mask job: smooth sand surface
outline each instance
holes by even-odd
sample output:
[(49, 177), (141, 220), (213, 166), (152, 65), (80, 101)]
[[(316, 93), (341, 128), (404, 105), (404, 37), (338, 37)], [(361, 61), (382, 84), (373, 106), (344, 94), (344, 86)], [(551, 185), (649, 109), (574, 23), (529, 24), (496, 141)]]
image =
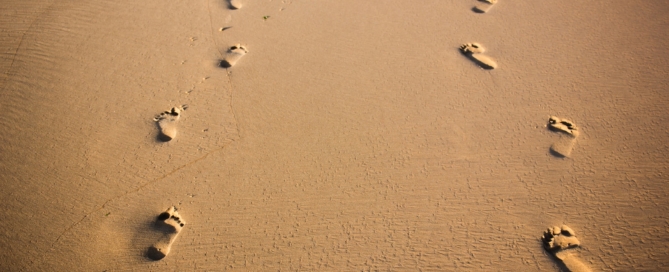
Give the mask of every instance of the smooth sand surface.
[[(244, 1), (241, 9), (231, 9), (229, 1), (177, 1), (9, 0), (0, 5), (0, 153), (0, 169), (3, 218), (0, 222), (0, 262), (7, 271), (263, 271), (286, 270), (315, 271), (559, 271), (561, 265), (545, 250), (539, 237), (545, 227), (567, 225), (579, 232), (578, 260), (594, 271), (669, 271), (669, 131), (668, 124), (669, 49), (669, 5), (663, 0), (627, 1), (500, 1), (489, 14), (471, 11), (481, 1), (424, 1), (419, 4), (402, 2), (271, 0)], [(146, 257), (147, 249), (165, 236), (154, 228), (157, 214), (174, 205), (189, 220), (168, 256), (156, 262)], [(549, 116), (565, 117), (577, 124), (580, 134), (570, 158), (554, 156), (549, 147), (563, 136), (545, 127)], [(158, 141), (154, 115), (183, 103), (190, 106), (178, 124), (178, 136), (168, 142)], [(500, 65), (496, 70), (481, 69), (459, 51), (460, 44), (479, 41)], [(229, 47), (240, 43), (251, 50), (231, 68), (220, 67)]]

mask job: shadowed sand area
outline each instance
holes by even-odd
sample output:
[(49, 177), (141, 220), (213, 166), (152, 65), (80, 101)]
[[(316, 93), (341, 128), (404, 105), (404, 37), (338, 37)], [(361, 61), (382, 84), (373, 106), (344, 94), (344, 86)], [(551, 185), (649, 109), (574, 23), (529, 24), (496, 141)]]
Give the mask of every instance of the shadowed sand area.
[(486, 13), (490, 11), (497, 3), (497, 0), (479, 0), (480, 3), (474, 6), (474, 7), (472, 10), (478, 13)]
[[(0, 262), (6, 271), (277, 271), (558, 271), (562, 268), (536, 237), (548, 226), (571, 225), (583, 246), (573, 252), (591, 271), (669, 271), (667, 223), (669, 219), (669, 133), (667, 113), (669, 77), (666, 30), (669, 26), (666, 1), (500, 1), (486, 14), (471, 12), (474, 5), (488, 5), (479, 1), (429, 1), (419, 3), (359, 1), (177, 1), (9, 0), (0, 5), (0, 126), (0, 175), (3, 217), (0, 221)], [(580, 135), (567, 160), (554, 156), (549, 147), (568, 135), (545, 128), (550, 114), (576, 122)], [(469, 41), (480, 41), (500, 68), (485, 72), (456, 48)], [(156, 138), (162, 127), (151, 118), (182, 104), (190, 106), (179, 114), (175, 137), (164, 143)], [(174, 240), (170, 228), (156, 229), (156, 215), (175, 205), (189, 222)], [(147, 258), (147, 247), (174, 242), (168, 255), (157, 262)], [(223, 64), (239, 42), (248, 50), (228, 70)]]

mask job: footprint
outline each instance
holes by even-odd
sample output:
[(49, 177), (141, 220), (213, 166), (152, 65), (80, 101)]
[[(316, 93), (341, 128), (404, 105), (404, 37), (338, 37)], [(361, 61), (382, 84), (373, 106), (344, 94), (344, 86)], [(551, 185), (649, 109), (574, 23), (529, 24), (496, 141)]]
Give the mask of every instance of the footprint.
[(236, 44), (228, 49), (228, 51), (224, 59), (224, 60), (221, 61), (220, 66), (224, 68), (229, 68), (235, 65), (248, 51), (245, 47), (239, 44)]
[(169, 141), (175, 138), (177, 133), (177, 124), (181, 116), (181, 112), (187, 109), (188, 107), (187, 105), (183, 105), (179, 107), (173, 107), (170, 111), (166, 111), (160, 114), (153, 119), (156, 121), (160, 130), (159, 139), (163, 141)]
[(483, 2), (483, 4), (479, 4), (474, 7), (473, 10), (474, 12), (481, 13), (486, 13), (491, 10), (493, 6), (497, 3), (497, 0), (480, 0), (478, 1)]
[(551, 228), (550, 227), (543, 233), (542, 239), (544, 246), (547, 250), (553, 253), (560, 250), (576, 247), (580, 246), (580, 242), (575, 236), (575, 232), (569, 227), (565, 225), (561, 227), (555, 226)]
[(185, 221), (182, 219), (177, 211), (177, 208), (173, 206), (168, 209), (159, 215), (155, 225), (157, 229), (163, 233), (163, 236), (152, 246), (148, 248), (147, 255), (148, 257), (154, 260), (161, 260), (169, 254), (172, 245), (185, 225)]
[(467, 43), (460, 46), (461, 52), (471, 59), (480, 66), (485, 69), (493, 69), (497, 68), (497, 63), (491, 58), (483, 54), (485, 52), (485, 48), (481, 45), (477, 43)]
[(548, 127), (552, 130), (563, 134), (565, 135), (552, 145), (551, 144), (551, 148), (552, 153), (564, 157), (569, 157), (575, 144), (576, 140), (579, 135), (579, 131), (573, 122), (553, 116), (552, 115), (549, 119)]
[(546, 250), (560, 260), (569, 271), (578, 272), (591, 272), (590, 268), (585, 265), (581, 260), (571, 253), (568, 249), (575, 248), (580, 246), (580, 242), (576, 237), (575, 233), (569, 226), (564, 225), (561, 227), (555, 226), (546, 230), (542, 236), (541, 239)]
[(228, 5), (229, 9), (234, 9), (232, 10), (240, 9), (242, 6), (241, 0), (228, 0)]

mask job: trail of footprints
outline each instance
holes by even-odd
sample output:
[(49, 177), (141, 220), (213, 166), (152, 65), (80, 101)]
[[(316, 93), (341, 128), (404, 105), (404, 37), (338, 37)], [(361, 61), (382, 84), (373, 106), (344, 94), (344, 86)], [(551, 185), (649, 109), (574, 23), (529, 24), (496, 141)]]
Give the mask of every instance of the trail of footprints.
[[(573, 249), (580, 246), (580, 242), (576, 237), (576, 233), (569, 227), (565, 225), (548, 228), (541, 237), (544, 248), (571, 271), (587, 272), (591, 271), (579, 258), (574, 255)], [(166, 257), (169, 253), (173, 244), (186, 224), (179, 214), (176, 207), (171, 207), (158, 216), (154, 226), (163, 236), (147, 250), (147, 257), (153, 260), (160, 260)], [(561, 138), (550, 147), (551, 152), (555, 155), (569, 158), (580, 131), (573, 122), (554, 116), (550, 116), (547, 127), (551, 130), (561, 134)], [(177, 126), (182, 114), (189, 106), (181, 105), (161, 113), (154, 118), (159, 128), (159, 140), (167, 142), (175, 138), (177, 134)], [(480, 43), (463, 43), (459, 48), (462, 53), (478, 65), (485, 69), (495, 69), (499, 66), (495, 60), (484, 54), (486, 50)], [(228, 48), (219, 65), (224, 68), (230, 68), (236, 65), (248, 51), (246, 47), (240, 44), (236, 44)], [(488, 13), (496, 4), (498, 0), (479, 0), (481, 3), (472, 8), (475, 13)], [(228, 0), (228, 7), (233, 10), (241, 9), (242, 5), (241, 0)]]
[[(463, 44), (459, 47), (461, 52), (467, 57), (480, 66), (485, 69), (496, 69), (497, 65), (496, 61), (490, 57), (484, 54), (485, 48), (481, 44), (473, 42), (475, 43), (467, 43)], [(492, 8), (496, 4), (498, 0), (479, 0), (480, 4), (478, 4), (472, 8), (473, 11), (479, 13), (485, 13), (489, 12)]]
[[(556, 226), (548, 228), (542, 235), (541, 240), (544, 246), (545, 250), (555, 257), (568, 271), (579, 272), (589, 272), (592, 270), (580, 260), (574, 253), (574, 249), (580, 247), (580, 242), (577, 238), (575, 232), (569, 227), (565, 225), (560, 227)], [(577, 127), (572, 121), (562, 118), (550, 115), (547, 126), (550, 130), (560, 134), (559, 140), (552, 144), (549, 151), (554, 155), (560, 157), (570, 157), (575, 144), (580, 132)], [(480, 43), (473, 42), (462, 44), (459, 48), (462, 54), (481, 67), (488, 70), (496, 69), (498, 66), (495, 60), (485, 54), (486, 50)], [(472, 10), (477, 13), (488, 13), (497, 4), (498, 0), (478, 0), (480, 3), (474, 6)]]
[[(154, 225), (155, 230), (162, 234), (161, 238), (146, 251), (146, 256), (153, 260), (161, 260), (169, 254), (174, 243), (184, 227), (186, 223), (184, 219), (179, 214), (175, 206), (169, 208), (164, 212), (159, 214)], [(178, 125), (184, 112), (188, 107), (188, 105), (176, 106), (159, 114), (153, 118), (158, 127), (159, 133), (157, 139), (167, 143), (177, 137)], [(225, 68), (230, 68), (236, 65), (243, 56), (248, 53), (247, 48), (240, 44), (235, 44), (228, 49), (220, 62), (220, 67)], [(228, 8), (232, 10), (240, 9), (243, 5), (241, 0), (227, 0)], [(220, 28), (221, 32), (222, 31), (231, 27)]]

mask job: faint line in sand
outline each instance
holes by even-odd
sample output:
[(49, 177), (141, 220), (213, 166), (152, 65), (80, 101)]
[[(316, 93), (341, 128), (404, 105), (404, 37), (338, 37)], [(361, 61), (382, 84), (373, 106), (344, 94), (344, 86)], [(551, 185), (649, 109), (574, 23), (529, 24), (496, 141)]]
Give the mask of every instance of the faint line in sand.
[[(190, 166), (204, 159), (212, 154), (220, 151), (237, 140), (241, 138), (240, 131), (239, 127), (237, 123), (238, 122), (236, 116), (232, 107), (232, 89), (231, 89), (230, 100), (230, 105), (234, 120), (235, 120), (235, 127), (237, 131), (237, 137), (232, 139), (228, 144), (225, 144), (216, 149), (211, 151), (200, 157), (177, 168), (162, 176), (150, 181), (145, 183), (138, 187), (133, 190), (125, 192), (125, 193), (114, 197), (107, 200), (100, 206), (96, 209), (84, 215), (81, 219), (76, 222), (72, 224), (61, 233), (50, 246), (50, 250), (53, 250), (56, 243), (60, 241), (63, 236), (76, 226), (82, 222), (92, 214), (101, 210), (105, 208), (107, 204), (111, 202), (131, 194), (138, 192), (146, 187), (150, 185), (166, 178), (185, 168)], [(226, 74), (228, 78), (229, 87), (232, 88), (232, 83), (230, 77)]]
[[(111, 202), (141, 190), (147, 186), (154, 183), (164, 179), (179, 171), (200, 161), (204, 159), (213, 153), (220, 151), (226, 147), (230, 144), (235, 141), (234, 138), (231, 142), (200, 157), (175, 169), (168, 173), (160, 177), (145, 183), (131, 191), (128, 191), (123, 194), (114, 197), (107, 200), (100, 206), (96, 209), (87, 213), (79, 220), (75, 222), (66, 228), (51, 244), (49, 250), (52, 251), (55, 249), (54, 247), (60, 240), (63, 236), (71, 230), (89, 217), (90, 215), (103, 209)], [(30, 265), (28, 271), (32, 271), (32, 267), (38, 263), (33, 263), (33, 265)], [(43, 263), (44, 259), (41, 259), (39, 263)]]
[(18, 44), (14, 53), (13, 54), (12, 60), (8, 69), (5, 73), (5, 78), (3, 81), (2, 86), (5, 86), (6, 82), (9, 78), (9, 74), (13, 67), (15, 61), (18, 54), (18, 52), (21, 47), (26, 35), (33, 27), (40, 17), (50, 10), (56, 3), (56, 1), (53, 1), (50, 5), (45, 8), (45, 10), (38, 14), (23, 34), (22, 34)]
[[(164, 179), (179, 171), (196, 163), (204, 159), (212, 154), (220, 151), (237, 140), (241, 138), (240, 130), (238, 125), (236, 116), (232, 107), (232, 89), (231, 89), (230, 100), (230, 105), (234, 121), (235, 119), (235, 127), (237, 131), (237, 137), (232, 139), (228, 144), (225, 144), (214, 150), (213, 150), (198, 158), (179, 167), (160, 177), (145, 183), (131, 191), (128, 191), (123, 194), (114, 197), (107, 200), (100, 206), (96, 209), (84, 215), (81, 219), (76, 222), (72, 224), (61, 233), (51, 245), (50, 251), (54, 249), (54, 245), (68, 232), (76, 226), (85, 220), (88, 216), (105, 208), (107, 204), (111, 202), (126, 196), (130, 194), (138, 192), (148, 186), (154, 183)], [(227, 73), (228, 81), (228, 85), (232, 88), (232, 84), (231, 79)]]
[[(164, 179), (179, 171), (200, 161), (206, 158), (211, 154), (219, 151), (228, 146), (224, 145), (198, 158), (179, 167), (160, 177), (145, 183), (138, 187), (133, 190), (125, 192), (125, 193), (114, 197), (107, 200), (100, 206), (96, 209), (84, 215), (81, 219), (76, 222), (72, 224), (61, 233), (51, 245), (51, 250), (53, 250), (56, 243), (68, 232), (73, 228), (85, 220), (88, 216), (105, 208), (107, 204), (111, 202), (126, 196), (130, 194), (135, 193), (152, 184), (159, 181)], [(236, 140), (232, 140), (231, 144), (233, 142)]]

